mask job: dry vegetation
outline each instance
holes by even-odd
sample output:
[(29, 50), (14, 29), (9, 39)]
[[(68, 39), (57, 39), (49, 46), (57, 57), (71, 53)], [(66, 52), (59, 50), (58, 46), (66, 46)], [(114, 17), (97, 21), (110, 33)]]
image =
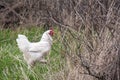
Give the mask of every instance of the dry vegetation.
[(0, 21), (1, 27), (7, 28), (8, 27), (16, 27), (16, 25), (34, 25), (38, 26), (42, 25), (47, 26), (56, 25), (60, 27), (60, 30), (62, 34), (61, 38), (61, 42), (63, 45), (62, 50), (63, 50), (61, 54), (65, 56), (66, 60), (66, 66), (60, 71), (55, 75), (53, 75), (54, 79), (51, 80), (120, 80), (120, 27), (120, 0), (8, 0), (10, 1), (5, 0), (1, 0), (0, 3), (0, 16)]

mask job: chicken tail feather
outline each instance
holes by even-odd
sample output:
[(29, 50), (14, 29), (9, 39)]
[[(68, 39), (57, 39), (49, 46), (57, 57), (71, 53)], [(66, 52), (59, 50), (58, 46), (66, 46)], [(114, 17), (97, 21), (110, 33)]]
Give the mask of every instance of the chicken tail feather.
[(25, 35), (23, 35), (19, 34), (17, 39), (16, 40), (17, 44), (19, 48), (22, 52), (26, 52), (28, 49), (29, 43), (30, 43)]

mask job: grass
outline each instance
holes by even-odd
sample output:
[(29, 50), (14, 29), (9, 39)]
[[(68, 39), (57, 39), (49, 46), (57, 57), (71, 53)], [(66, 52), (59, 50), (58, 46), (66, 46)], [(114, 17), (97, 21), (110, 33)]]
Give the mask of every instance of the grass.
[(53, 44), (52, 48), (51, 53), (49, 56), (49, 60), (47, 64), (37, 63), (37, 65), (31, 70), (30, 71), (27, 67), (27, 65), (23, 58), (22, 54), (18, 48), (16, 43), (16, 39), (18, 34), (23, 34), (27, 36), (30, 41), (39, 41), (44, 31), (42, 28), (38, 27), (32, 27), (30, 28), (18, 28), (14, 30), (6, 29), (0, 31), (0, 80), (52, 80), (52, 76), (56, 74), (58, 71), (62, 70), (63, 67), (65, 62), (63, 56), (62, 58), (60, 53), (61, 49), (61, 45), (59, 41), (59, 32), (56, 28), (55, 31), (55, 36), (53, 38)]

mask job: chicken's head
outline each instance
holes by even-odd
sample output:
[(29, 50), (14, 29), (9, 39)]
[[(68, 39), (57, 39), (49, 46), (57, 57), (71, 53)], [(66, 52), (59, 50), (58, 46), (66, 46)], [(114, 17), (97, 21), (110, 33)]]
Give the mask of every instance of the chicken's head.
[(45, 31), (42, 36), (41, 40), (46, 41), (46, 40), (49, 41), (49, 40), (52, 41), (52, 37), (54, 33), (54, 31), (50, 29), (46, 31)]
[(52, 36), (53, 36), (54, 32), (52, 28), (49, 30), (49, 35)]

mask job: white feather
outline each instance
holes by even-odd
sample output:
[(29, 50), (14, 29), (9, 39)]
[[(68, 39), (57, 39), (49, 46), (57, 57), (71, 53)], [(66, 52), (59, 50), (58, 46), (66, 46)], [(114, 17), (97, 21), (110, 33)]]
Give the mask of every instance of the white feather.
[(17, 44), (19, 48), (22, 52), (26, 52), (28, 49), (28, 47), (30, 43), (25, 35), (23, 35), (19, 34), (17, 40), (16, 38)]

